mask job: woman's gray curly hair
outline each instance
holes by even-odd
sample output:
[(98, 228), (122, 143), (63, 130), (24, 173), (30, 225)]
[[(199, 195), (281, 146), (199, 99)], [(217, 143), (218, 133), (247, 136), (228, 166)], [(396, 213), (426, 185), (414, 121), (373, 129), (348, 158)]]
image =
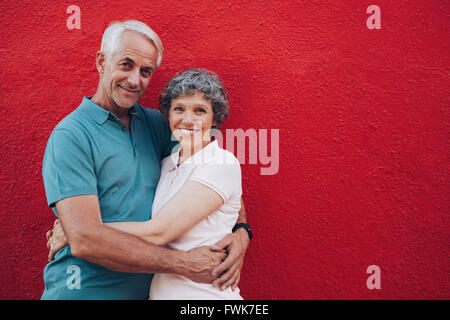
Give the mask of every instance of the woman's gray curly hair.
[(214, 115), (214, 119), (219, 126), (229, 115), (229, 96), (221, 81), (217, 75), (210, 71), (202, 69), (189, 69), (171, 78), (164, 88), (163, 88), (159, 97), (159, 107), (161, 112), (168, 118), (169, 111), (171, 106), (171, 100), (176, 98), (182, 94), (193, 95), (198, 91), (203, 93), (205, 98), (209, 100), (211, 103)]

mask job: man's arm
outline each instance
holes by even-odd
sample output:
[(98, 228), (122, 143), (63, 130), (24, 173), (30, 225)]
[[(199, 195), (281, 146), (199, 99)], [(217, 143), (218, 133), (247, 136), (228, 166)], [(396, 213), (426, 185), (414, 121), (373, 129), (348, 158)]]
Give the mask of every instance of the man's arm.
[(71, 249), (72, 255), (103, 266), (116, 271), (136, 273), (173, 273), (183, 275), (196, 282), (211, 283), (214, 279), (211, 274), (211, 270), (220, 263), (225, 256), (223, 252), (213, 252), (207, 247), (196, 248), (187, 252), (163, 248), (142, 240), (135, 236), (110, 228), (102, 223), (97, 195), (84, 195), (66, 198), (55, 203), (60, 221)]
[(164, 245), (180, 237), (223, 205), (224, 201), (219, 194), (209, 187), (196, 181), (189, 180), (170, 198), (152, 219), (142, 222), (118, 222), (106, 223), (106, 225), (121, 231), (132, 234), (144, 240), (157, 245)]

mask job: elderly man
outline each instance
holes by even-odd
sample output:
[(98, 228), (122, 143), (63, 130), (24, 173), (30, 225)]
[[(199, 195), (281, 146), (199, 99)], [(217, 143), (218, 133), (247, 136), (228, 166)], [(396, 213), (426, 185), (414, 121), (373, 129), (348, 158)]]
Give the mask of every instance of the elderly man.
[(161, 62), (163, 50), (159, 37), (146, 25), (135, 20), (111, 24), (104, 32), (101, 48), (96, 57), (96, 64), (100, 77), (96, 93), (91, 97), (84, 97), (80, 106), (59, 123), (53, 131), (48, 141), (43, 162), (43, 175), (48, 205), (54, 210), (65, 232), (69, 245), (58, 251), (44, 271), (45, 288), (41, 299), (147, 299), (152, 273), (171, 273), (183, 275), (197, 282), (212, 283), (223, 288), (237, 285), (250, 234), (246, 225), (245, 208), (240, 209), (238, 222), (240, 228), (223, 239), (214, 247), (202, 247), (187, 251), (170, 250), (144, 241), (139, 238), (106, 226), (103, 222), (126, 221), (144, 221), (150, 219), (153, 199), (160, 172), (160, 160), (169, 155), (173, 146), (170, 130), (158, 111), (144, 108), (136, 103), (145, 93), (153, 73)]

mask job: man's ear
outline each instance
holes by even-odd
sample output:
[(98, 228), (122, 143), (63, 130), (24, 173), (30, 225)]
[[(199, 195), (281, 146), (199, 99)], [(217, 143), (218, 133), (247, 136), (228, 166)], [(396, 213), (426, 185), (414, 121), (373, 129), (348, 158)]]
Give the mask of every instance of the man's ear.
[(96, 55), (96, 66), (99, 73), (101, 74), (105, 71), (106, 61), (106, 56), (103, 51), (98, 51)]

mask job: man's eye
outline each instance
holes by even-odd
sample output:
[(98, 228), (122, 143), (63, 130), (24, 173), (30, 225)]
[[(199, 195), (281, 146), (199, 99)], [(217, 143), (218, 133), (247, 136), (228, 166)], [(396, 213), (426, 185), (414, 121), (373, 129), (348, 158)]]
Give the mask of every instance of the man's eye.
[(203, 113), (207, 111), (203, 109), (199, 109), (198, 108), (197, 112)]
[(125, 62), (121, 64), (122, 66), (127, 67), (127, 68), (131, 66), (128, 62)]

